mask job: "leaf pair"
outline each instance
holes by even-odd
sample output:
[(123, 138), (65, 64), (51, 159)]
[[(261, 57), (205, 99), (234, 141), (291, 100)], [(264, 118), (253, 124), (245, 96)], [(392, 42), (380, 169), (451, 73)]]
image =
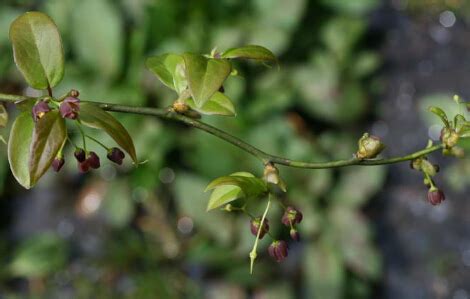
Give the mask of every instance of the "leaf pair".
[(467, 121), (465, 117), (461, 114), (456, 114), (454, 117), (453, 122), (448, 120), (447, 114), (446, 114), (444, 110), (440, 108), (435, 106), (430, 106), (428, 110), (438, 116), (441, 120), (446, 128), (453, 128), (458, 133), (460, 138), (466, 138), (470, 137), (470, 121)]
[(16, 119), (12, 127), (8, 144), (8, 158), (13, 175), (22, 186), (28, 189), (35, 185), (48, 169), (59, 151), (66, 140), (67, 132), (65, 120), (61, 118), (58, 111), (50, 111), (35, 123), (34, 123), (30, 112), (22, 112)]
[[(196, 54), (186, 53), (181, 55), (171, 54), (167, 54), (151, 57), (147, 60), (146, 65), (158, 78), (164, 84), (177, 92), (180, 96), (180, 100), (185, 100), (188, 105), (193, 109), (203, 114), (214, 114), (230, 116), (235, 116), (235, 109), (229, 98), (220, 91), (225, 81), (232, 71), (232, 66), (229, 59), (241, 58), (246, 59), (252, 59), (262, 61), (276, 61), (275, 56), (267, 49), (260, 46), (245, 46), (247, 47), (229, 49), (220, 55), (220, 58), (214, 58)], [(182, 93), (189, 90), (189, 97)]]
[(267, 192), (268, 188), (267, 184), (264, 180), (257, 178), (252, 174), (247, 172), (237, 172), (228, 176), (220, 177), (214, 180), (207, 186), (205, 191), (214, 190), (212, 193), (207, 206), (207, 211), (220, 207), (237, 199), (244, 198), (250, 199), (251, 198), (256, 198)]

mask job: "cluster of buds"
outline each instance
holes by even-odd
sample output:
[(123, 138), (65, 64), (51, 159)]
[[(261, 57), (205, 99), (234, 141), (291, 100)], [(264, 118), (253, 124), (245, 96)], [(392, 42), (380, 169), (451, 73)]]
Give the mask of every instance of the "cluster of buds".
[[(66, 118), (73, 119), (77, 119), (79, 114), (80, 106), (79, 91), (73, 90), (69, 92), (67, 97), (59, 103), (55, 102), (58, 107), (61, 117)], [(49, 105), (49, 100), (40, 100), (33, 106), (32, 111), (32, 115), (35, 122), (42, 118), (45, 114), (53, 110)]]
[(363, 160), (366, 159), (371, 159), (375, 158), (382, 152), (385, 147), (385, 146), (378, 137), (367, 134), (369, 133), (364, 133), (364, 135), (359, 139), (358, 144), (358, 150), (355, 155), (357, 159)]
[[(300, 241), (300, 236), (298, 232), (295, 227), (295, 225), (301, 222), (303, 218), (302, 213), (298, 210), (290, 206), (286, 208), (286, 209), (281, 219), (282, 223), (290, 228), (290, 237), (295, 241)], [(283, 261), (288, 255), (288, 245), (286, 241), (282, 240), (274, 240), (268, 248), (268, 252), (270, 256), (274, 258), (278, 262)], [(254, 236), (258, 236), (259, 232), (259, 239), (262, 239), (265, 235), (269, 233), (269, 221), (265, 218), (261, 226), (261, 217), (255, 217), (250, 222), (250, 228), (251, 232)]]
[[(62, 100), (55, 101), (50, 99), (38, 101), (32, 108), (32, 116), (35, 122), (36, 122), (46, 115), (46, 114), (54, 109), (49, 106), (49, 102), (52, 102), (57, 108), (62, 118), (66, 118), (74, 120), (79, 118), (80, 105), (79, 92), (75, 90), (71, 90)], [(78, 168), (81, 173), (85, 173), (92, 169), (98, 169), (101, 165), (99, 156), (94, 151), (87, 151), (81, 148), (76, 148), (74, 155), (78, 163)], [(108, 148), (103, 145), (101, 145), (107, 149), (107, 158), (111, 161), (119, 165), (121, 165), (125, 156), (124, 152), (120, 149), (116, 147)], [(65, 163), (61, 148), (51, 165), (54, 171), (59, 172)]]
[(411, 161), (410, 166), (411, 168), (421, 172), (424, 174), (424, 184), (429, 188), (428, 192), (427, 197), (428, 202), (433, 205), (437, 205), (445, 200), (445, 196), (442, 190), (438, 189), (435, 184), (432, 178), (434, 176), (439, 172), (439, 166), (435, 164), (430, 163), (426, 157), (421, 157)]

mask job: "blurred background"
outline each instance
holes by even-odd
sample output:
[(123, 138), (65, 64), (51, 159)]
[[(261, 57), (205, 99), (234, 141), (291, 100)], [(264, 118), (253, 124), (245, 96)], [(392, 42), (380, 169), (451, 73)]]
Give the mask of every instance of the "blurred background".
[[(446, 191), (448, 201), (434, 208), (425, 201), (427, 191), (420, 176), (405, 163), (388, 167), (354, 167), (335, 170), (279, 169), (289, 188), (286, 199), (301, 209), (305, 217), (299, 228), (303, 241), (290, 246), (289, 258), (279, 265), (265, 253), (270, 241), (263, 238), (253, 277), (249, 275), (248, 253), (254, 240), (246, 216), (220, 211), (204, 212), (209, 195), (202, 192), (211, 179), (238, 171), (250, 171), (261, 176), (262, 165), (244, 152), (203, 132), (154, 118), (120, 114), (119, 118), (134, 138), (140, 160), (149, 160), (135, 170), (128, 160), (124, 167), (114, 167), (100, 148), (94, 149), (102, 156), (102, 168), (86, 175), (79, 175), (70, 148), (65, 167), (60, 174), (48, 173), (36, 188), (26, 191), (15, 182), (8, 168), (5, 145), (0, 147), (0, 298), (215, 298), (219, 299), (306, 298), (322, 299), (349, 298), (470, 298), (470, 159), (458, 160), (432, 155), (442, 165), (436, 183)], [(424, 111), (428, 105), (439, 105), (454, 113), (457, 108), (451, 99), (453, 94), (470, 98), (470, 2), (465, 0), (253, 0), (249, 1), (225, 0), (175, 1), (167, 0), (2, 0), (0, 4), (0, 92), (32, 95), (14, 66), (8, 35), (9, 23), (27, 10), (40, 10), (52, 16), (61, 31), (67, 58), (66, 75), (56, 94), (76, 88), (84, 99), (164, 108), (176, 97), (143, 67), (145, 58), (156, 53), (193, 51), (208, 54), (213, 47), (220, 49), (256, 43), (269, 48), (280, 58), (281, 71), (249, 63), (237, 64), (240, 76), (230, 78), (225, 87), (226, 94), (236, 102), (237, 118), (205, 117), (207, 121), (269, 152), (293, 158), (314, 161), (349, 158), (356, 148), (356, 141), (365, 130), (381, 137), (388, 146), (384, 156), (400, 155), (424, 147), (429, 138), (438, 140), (440, 128), (436, 118)], [(282, 211), (274, 209), (270, 229), (280, 237), (287, 237), (276, 220)], [(113, 146), (108, 137), (93, 131), (94, 136)], [(8, 137), (8, 127), (0, 133)], [(9, 106), (12, 119), (16, 110)]]

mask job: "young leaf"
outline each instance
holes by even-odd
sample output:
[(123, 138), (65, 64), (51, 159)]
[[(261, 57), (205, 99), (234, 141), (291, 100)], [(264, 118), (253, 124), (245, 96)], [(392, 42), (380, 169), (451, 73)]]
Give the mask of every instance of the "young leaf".
[(446, 127), (450, 127), (450, 125), (446, 114), (441, 108), (433, 106), (432, 106), (428, 108), (428, 110), (436, 115), (441, 119), (445, 126)]
[(110, 137), (114, 139), (116, 143), (126, 151), (131, 157), (135, 164), (138, 164), (135, 148), (132, 139), (127, 131), (120, 122), (116, 120), (113, 116), (96, 105), (89, 103), (81, 103), (80, 106), (79, 118), (82, 124), (92, 128), (101, 129), (105, 131)]
[(62, 80), (64, 72), (64, 57), (60, 34), (54, 22), (46, 15), (40, 12), (27, 12), (16, 19), (12, 24), (10, 28), (10, 38), (13, 48), (15, 62), (21, 72), (29, 85), (36, 89), (44, 89), (55, 86)]
[(197, 107), (201, 108), (220, 88), (225, 80), (229, 75), (231, 71), (231, 63), (224, 59), (215, 59), (207, 58), (201, 55), (186, 53), (183, 57), (185, 64), (186, 72), (186, 76), (191, 94)]
[(236, 48), (232, 48), (225, 51), (221, 56), (223, 58), (232, 59), (239, 58), (246, 59), (250, 59), (268, 62), (277, 62), (277, 58), (271, 51), (264, 47), (256, 45), (247, 45), (247, 46)]
[(30, 112), (22, 112), (15, 120), (12, 126), (8, 143), (8, 158), (11, 171), (16, 179), (24, 188), (29, 189), (31, 186), (30, 182), (29, 167), (30, 146), (34, 127), (34, 123)]
[(237, 199), (245, 197), (243, 192), (240, 187), (236, 186), (220, 186), (213, 191), (210, 197), (207, 207), (207, 211), (211, 211), (209, 210), (215, 209), (231, 202)]
[(256, 197), (266, 192), (267, 190), (267, 183), (261, 179), (255, 177), (248, 174), (240, 175), (240, 173), (236, 173), (229, 176), (220, 177), (214, 180), (207, 186), (205, 191), (211, 190), (221, 186), (236, 186), (240, 188), (243, 192), (246, 197)]
[(169, 53), (171, 54), (165, 54), (151, 57), (146, 60), (146, 67), (155, 74), (160, 81), (168, 87), (174, 90), (177, 89), (175, 85), (174, 79), (177, 67), (177, 65), (184, 62), (182, 56)]
[(44, 174), (48, 169), (62, 146), (67, 136), (67, 131), (64, 119), (60, 116), (59, 111), (55, 110), (47, 113), (36, 122), (33, 132), (29, 160), (29, 171), (31, 186), (34, 186), (37, 182)]
[[(245, 195), (239, 186), (227, 185), (223, 186), (216, 187), (212, 193), (208, 203), (207, 210), (208, 211), (215, 209), (221, 206), (229, 203), (237, 199), (245, 197)], [(239, 172), (231, 175), (232, 176), (242, 176), (249, 177), (253, 178), (254, 177), (251, 173), (243, 172)]]
[(235, 109), (233, 104), (227, 96), (220, 92), (216, 92), (201, 108), (197, 107), (192, 98), (186, 99), (186, 103), (194, 110), (202, 114), (211, 115), (236, 116)]

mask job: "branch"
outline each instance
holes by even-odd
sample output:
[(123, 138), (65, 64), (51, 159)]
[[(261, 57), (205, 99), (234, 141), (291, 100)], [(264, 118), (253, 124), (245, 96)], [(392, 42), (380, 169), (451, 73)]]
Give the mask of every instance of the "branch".
[[(442, 144), (423, 149), (407, 155), (385, 159), (380, 159), (362, 160), (355, 158), (350, 159), (325, 162), (308, 162), (292, 160), (267, 153), (251, 145), (228, 133), (198, 120), (177, 113), (169, 109), (122, 105), (92, 101), (82, 101), (95, 104), (105, 110), (109, 111), (154, 116), (183, 123), (206, 132), (226, 141), (256, 157), (265, 164), (272, 163), (296, 168), (317, 169), (336, 168), (355, 165), (366, 166), (382, 165), (398, 163), (416, 159), (417, 158), (439, 150), (443, 148)], [(4, 94), (0, 94), (0, 100), (2, 101), (15, 103), (19, 101), (30, 100), (36, 100), (36, 98), (23, 96)]]

